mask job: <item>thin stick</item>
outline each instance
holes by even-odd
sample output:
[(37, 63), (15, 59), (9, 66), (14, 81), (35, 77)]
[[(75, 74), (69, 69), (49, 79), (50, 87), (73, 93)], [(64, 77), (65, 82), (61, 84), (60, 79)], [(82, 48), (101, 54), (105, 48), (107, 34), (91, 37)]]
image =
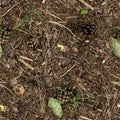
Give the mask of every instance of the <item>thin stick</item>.
[(4, 13), (1, 17), (3, 17), (15, 7), (17, 5), (14, 5)]
[(51, 16), (60, 20), (63, 22), (65, 21), (63, 20), (57, 16), (47, 11), (41, 10), (43, 9), (37, 9), (45, 13), (50, 15)]
[(75, 38), (79, 39), (80, 38), (76, 38), (78, 37), (68, 28), (64, 25), (54, 21), (49, 21), (49, 23), (51, 23), (59, 26), (59, 27), (67, 29)]
[(84, 120), (93, 120), (84, 116), (80, 116), (80, 118), (79, 120), (81, 120), (81, 119)]
[(8, 88), (4, 85), (2, 84), (0, 84), (0, 87), (2, 87), (9, 91), (14, 97), (16, 95)]
[(33, 59), (31, 59), (27, 57), (23, 56), (18, 56), (22, 59), (27, 60), (31, 62), (33, 62)]
[(82, 3), (90, 9), (93, 10), (95, 9), (89, 4), (83, 0), (77, 0)]
[(120, 77), (117, 76), (113, 74), (110, 74), (111, 76), (119, 80), (120, 80)]
[(22, 59), (20, 58), (18, 58), (18, 61), (25, 65), (27, 67), (32, 70), (34, 70), (34, 68)]
[(119, 82), (111, 81), (110, 80), (111, 83), (120, 87), (120, 83)]
[(62, 77), (64, 76), (72, 70), (76, 65), (77, 64), (74, 65), (63, 74)]
[(4, 66), (6, 68), (10, 68), (9, 64), (6, 64), (1, 61), (0, 60), (0, 64)]

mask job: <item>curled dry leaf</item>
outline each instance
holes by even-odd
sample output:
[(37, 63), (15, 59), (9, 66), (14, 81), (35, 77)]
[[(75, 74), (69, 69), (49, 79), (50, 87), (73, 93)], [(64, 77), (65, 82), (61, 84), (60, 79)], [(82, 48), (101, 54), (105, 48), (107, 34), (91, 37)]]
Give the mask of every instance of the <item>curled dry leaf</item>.
[(16, 84), (18, 85), (13, 86), (13, 90), (16, 95), (23, 95), (25, 91), (24, 86), (20, 84)]

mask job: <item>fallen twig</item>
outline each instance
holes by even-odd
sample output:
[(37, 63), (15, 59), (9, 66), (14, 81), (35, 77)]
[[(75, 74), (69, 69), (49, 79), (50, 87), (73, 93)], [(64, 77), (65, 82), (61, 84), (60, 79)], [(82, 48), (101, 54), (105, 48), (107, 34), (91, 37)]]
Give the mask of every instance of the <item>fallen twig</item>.
[(79, 39), (80, 38), (76, 38), (78, 37), (68, 28), (64, 25), (54, 21), (49, 21), (49, 23), (51, 23), (59, 26), (59, 27), (67, 29), (75, 38)]
[(8, 88), (4, 85), (2, 84), (0, 84), (0, 87), (4, 88), (10, 92), (14, 97), (16, 95)]
[(41, 10), (43, 9), (37, 9), (45, 13), (46, 14), (47, 14), (55, 18), (57, 18), (57, 19), (62, 21), (63, 22), (65, 21), (63, 20), (59, 17), (47, 11)]
[(119, 80), (120, 80), (120, 77), (113, 74), (110, 74), (111, 76)]
[(120, 83), (119, 82), (111, 81), (110, 80), (111, 83), (120, 87)]
[(34, 70), (34, 68), (22, 59), (20, 58), (18, 58), (18, 61), (25, 65), (27, 67), (32, 70)]
[(80, 118), (79, 120), (81, 120), (81, 119), (84, 120), (93, 120), (84, 116), (80, 116)]
[(93, 10), (95, 9), (89, 4), (83, 0), (77, 0), (82, 3), (90, 9)]
[(0, 16), (3, 17), (8, 13), (15, 7), (16, 7), (16, 4), (14, 5), (9, 9), (2, 15)]
[(75, 67), (76, 67), (76, 64), (74, 65), (63, 74), (62, 73), (62, 77), (63, 77), (68, 73)]
[(22, 59), (27, 60), (33, 62), (33, 59), (31, 59), (27, 57), (23, 56), (18, 56)]

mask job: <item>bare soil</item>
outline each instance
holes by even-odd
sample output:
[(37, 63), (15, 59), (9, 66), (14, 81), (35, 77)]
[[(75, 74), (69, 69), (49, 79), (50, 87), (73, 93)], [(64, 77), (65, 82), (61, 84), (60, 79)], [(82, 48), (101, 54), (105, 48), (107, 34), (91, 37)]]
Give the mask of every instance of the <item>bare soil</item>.
[[(120, 59), (113, 52), (111, 44), (111, 37), (120, 40), (120, 0), (84, 0), (95, 9), (93, 11), (78, 0), (18, 0), (0, 0), (0, 43), (3, 51), (0, 60), (0, 120), (119, 120), (120, 118)], [(61, 118), (56, 117), (48, 106), (48, 100), (50, 96), (59, 100), (63, 109), (63, 117)], [(82, 15), (80, 11), (88, 9), (88, 14)]]

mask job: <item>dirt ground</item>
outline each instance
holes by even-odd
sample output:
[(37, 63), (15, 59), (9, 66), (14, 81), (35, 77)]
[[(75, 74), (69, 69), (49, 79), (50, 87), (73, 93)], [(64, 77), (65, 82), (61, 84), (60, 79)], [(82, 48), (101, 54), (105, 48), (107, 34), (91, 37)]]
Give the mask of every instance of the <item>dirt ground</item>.
[[(81, 0), (0, 0), (0, 44), (2, 48), (2, 55), (0, 58), (0, 120), (120, 120), (120, 59), (114, 53), (112, 48), (110, 39), (112, 37), (120, 40), (120, 0), (85, 0), (88, 6), (81, 2)], [(63, 110), (63, 114), (62, 118), (56, 117), (48, 106), (48, 99), (51, 97), (56, 98), (61, 104)], [(82, 14), (81, 10), (88, 10), (88, 14)]]

